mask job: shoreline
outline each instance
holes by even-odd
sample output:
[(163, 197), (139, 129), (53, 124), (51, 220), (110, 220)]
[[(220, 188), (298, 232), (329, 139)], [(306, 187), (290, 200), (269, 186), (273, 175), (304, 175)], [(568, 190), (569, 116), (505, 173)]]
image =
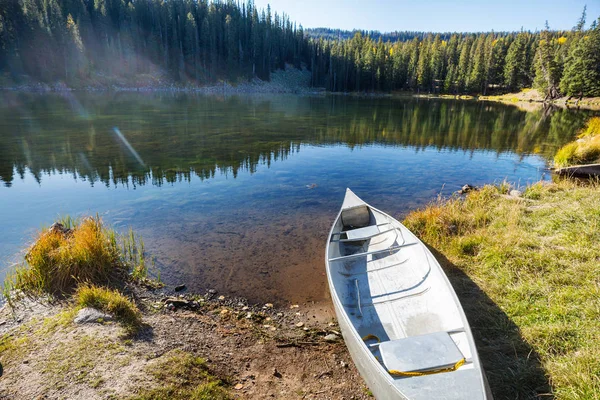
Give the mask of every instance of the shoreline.
[(522, 98), (521, 93), (511, 93), (494, 96), (475, 95), (425, 94), (413, 92), (331, 92), (321, 88), (302, 85), (288, 87), (279, 83), (274, 84), (270, 81), (256, 80), (234, 84), (227, 82), (217, 84), (202, 86), (178, 85), (174, 84), (163, 86), (127, 86), (105, 85), (74, 88), (61, 84), (45, 84), (39, 83), (0, 87), (0, 92), (14, 92), (44, 94), (51, 93), (72, 93), (76, 92), (95, 93), (116, 93), (121, 92), (136, 93), (192, 93), (206, 95), (259, 95), (282, 94), (305, 96), (343, 96), (365, 98), (406, 98), (429, 99), (461, 100), (499, 103), (514, 106), (524, 111), (535, 111), (549, 107), (578, 110), (600, 111), (600, 98), (584, 98), (580, 100), (569, 100), (565, 97), (549, 101), (536, 98)]

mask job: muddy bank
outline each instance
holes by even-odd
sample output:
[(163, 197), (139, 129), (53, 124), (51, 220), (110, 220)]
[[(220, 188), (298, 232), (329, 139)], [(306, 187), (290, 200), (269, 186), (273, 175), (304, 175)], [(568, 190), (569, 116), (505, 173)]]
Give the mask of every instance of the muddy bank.
[(270, 304), (249, 307), (244, 299), (227, 298), (217, 293), (170, 295), (137, 289), (131, 294), (142, 312), (144, 327), (134, 337), (125, 337), (119, 325), (113, 322), (75, 324), (67, 306), (30, 300), (23, 301), (13, 310), (6, 306), (0, 310), (0, 360), (4, 367), (4, 374), (0, 379), (0, 398), (17, 399), (48, 398), (91, 399), (132, 398), (162, 384), (156, 377), (156, 370), (177, 353), (204, 358), (209, 372), (216, 377), (231, 398), (251, 399), (272, 398), (301, 399), (369, 399), (368, 391), (352, 363), (334, 320), (318, 321), (310, 309), (297, 305), (277, 309)]

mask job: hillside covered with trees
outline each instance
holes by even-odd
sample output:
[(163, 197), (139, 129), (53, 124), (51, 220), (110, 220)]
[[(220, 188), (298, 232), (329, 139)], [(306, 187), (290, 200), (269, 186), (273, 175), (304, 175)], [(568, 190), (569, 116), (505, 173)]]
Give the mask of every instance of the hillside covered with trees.
[(268, 81), (271, 72), (290, 64), (299, 69), (304, 64), (312, 73), (311, 85), (333, 91), (392, 91), (403, 90), (428, 93), (481, 94), (516, 91), (526, 87), (536, 87), (550, 99), (562, 96), (600, 96), (600, 28), (595, 20), (586, 28), (586, 12), (571, 31), (552, 31), (548, 25), (542, 32), (459, 33), (395, 32), (387, 34), (376, 32), (354, 32), (351, 38), (348, 32), (323, 28), (307, 31), (293, 23), (288, 16), (257, 9), (251, 0), (242, 4), (232, 1), (182, 0), (0, 0), (0, 73), (12, 83), (31, 79), (43, 82), (61, 81), (82, 86), (100, 76), (130, 76), (161, 73), (173, 81), (202, 85), (223, 79), (233, 81), (257, 77)]

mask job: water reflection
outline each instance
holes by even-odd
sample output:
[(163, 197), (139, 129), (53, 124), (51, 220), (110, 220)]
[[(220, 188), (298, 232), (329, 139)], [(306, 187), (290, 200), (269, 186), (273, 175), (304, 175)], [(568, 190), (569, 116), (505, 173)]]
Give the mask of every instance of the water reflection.
[(2, 93), (0, 108), (0, 219), (0, 276), (41, 224), (49, 224), (60, 214), (82, 215), (99, 213), (120, 230), (130, 226), (143, 235), (148, 251), (155, 257), (167, 284), (182, 283), (195, 290), (212, 288), (259, 302), (319, 301), (328, 297), (323, 264), (323, 242), (347, 187), (352, 187), (363, 199), (399, 218), (409, 210), (423, 205), (440, 193), (450, 193), (467, 182), (476, 185), (506, 179), (523, 184), (543, 177), (544, 161), (582, 125), (587, 113), (564, 111), (526, 113), (514, 107), (466, 101), (379, 98), (274, 96), (220, 97), (166, 93), (43, 94)]
[(570, 140), (574, 131), (583, 125), (587, 113), (556, 110), (548, 115), (543, 110), (526, 113), (514, 107), (481, 102), (411, 99), (279, 96), (273, 97), (211, 97), (189, 94), (145, 94), (124, 93), (95, 95), (88, 94), (42, 95), (3, 93), (0, 109), (0, 180), (9, 187), (17, 174), (22, 180), (26, 166), (39, 182), (43, 174), (52, 172), (71, 173), (92, 183), (101, 182), (106, 185), (126, 184), (130, 180), (135, 185), (168, 183), (191, 179), (192, 174), (207, 180), (220, 171), (236, 177), (240, 169), (254, 172), (259, 164), (269, 164), (298, 150), (301, 144), (325, 145), (342, 144), (353, 147), (369, 144), (392, 146), (434, 147), (440, 149), (486, 150), (501, 153), (509, 151), (522, 155), (535, 154), (550, 157), (557, 147)]

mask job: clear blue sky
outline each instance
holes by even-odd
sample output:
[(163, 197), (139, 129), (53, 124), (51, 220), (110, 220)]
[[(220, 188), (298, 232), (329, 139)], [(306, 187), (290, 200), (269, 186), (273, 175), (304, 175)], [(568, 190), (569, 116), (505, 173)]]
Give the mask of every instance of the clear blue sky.
[(600, 16), (600, 0), (459, 0), (455, 1), (431, 0), (372, 0), (368, 1), (348, 0), (255, 0), (256, 6), (260, 9), (270, 4), (273, 11), (289, 14), (291, 20), (308, 27), (327, 27), (348, 30), (356, 29), (388, 31), (432, 31), (437, 32), (456, 31), (465, 32), (488, 31), (517, 31), (523, 28), (531, 31), (543, 29), (546, 19), (552, 29), (569, 29), (574, 26), (580, 17), (583, 7), (587, 4), (587, 26)]

